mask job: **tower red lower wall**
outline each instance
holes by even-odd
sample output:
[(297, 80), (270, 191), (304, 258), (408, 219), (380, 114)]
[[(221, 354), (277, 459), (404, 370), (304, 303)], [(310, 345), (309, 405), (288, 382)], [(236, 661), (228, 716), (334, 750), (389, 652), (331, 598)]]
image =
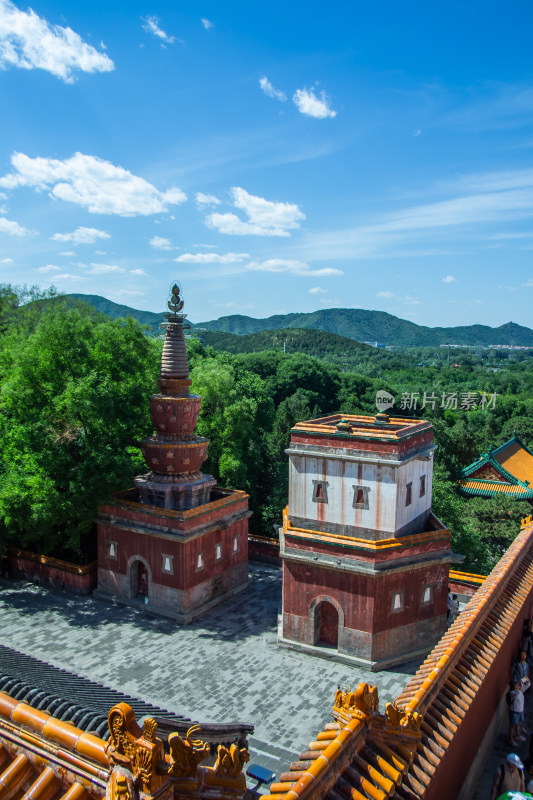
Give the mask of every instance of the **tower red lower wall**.
[[(229, 493), (223, 500), (183, 513), (162, 510), (131, 501), (111, 503), (100, 508), (98, 520), (98, 594), (145, 606), (151, 610), (187, 622), (225, 598), (246, 587), (248, 579), (248, 522), (247, 497), (243, 492)], [(144, 577), (142, 587), (139, 582), (139, 565)]]

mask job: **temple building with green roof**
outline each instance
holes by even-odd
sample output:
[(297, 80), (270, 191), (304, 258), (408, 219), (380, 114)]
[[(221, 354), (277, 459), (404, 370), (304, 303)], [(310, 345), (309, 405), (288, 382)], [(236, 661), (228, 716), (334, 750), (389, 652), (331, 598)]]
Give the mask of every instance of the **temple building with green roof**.
[(515, 499), (533, 501), (533, 453), (523, 444), (515, 433), (511, 439), (496, 449), (489, 448), (488, 452), (484, 453), (474, 462), (462, 470), (462, 476), (459, 483), (461, 493), (466, 496), (493, 497), (504, 494)]

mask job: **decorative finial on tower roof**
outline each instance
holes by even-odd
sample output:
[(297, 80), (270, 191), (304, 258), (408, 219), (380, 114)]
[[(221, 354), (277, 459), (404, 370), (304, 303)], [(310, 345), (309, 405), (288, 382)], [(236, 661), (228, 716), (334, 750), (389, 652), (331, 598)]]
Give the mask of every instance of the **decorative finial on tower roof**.
[(171, 293), (169, 301), (167, 303), (168, 309), (176, 315), (182, 310), (184, 303), (180, 296), (181, 292), (181, 288), (177, 282), (174, 282), (171, 289)]
[[(188, 378), (189, 370), (184, 335), (184, 329), (191, 328), (186, 319), (187, 314), (181, 313), (184, 303), (181, 297), (181, 288), (178, 282), (174, 281), (171, 286), (170, 295), (167, 306), (172, 313), (164, 315), (167, 321), (161, 324), (166, 330), (161, 363), (160, 379), (159, 383), (163, 391), (172, 394), (182, 390), (187, 392), (190, 382)], [(175, 381), (181, 382), (182, 387), (180, 390)], [(169, 379), (174, 382), (172, 386), (168, 383)]]

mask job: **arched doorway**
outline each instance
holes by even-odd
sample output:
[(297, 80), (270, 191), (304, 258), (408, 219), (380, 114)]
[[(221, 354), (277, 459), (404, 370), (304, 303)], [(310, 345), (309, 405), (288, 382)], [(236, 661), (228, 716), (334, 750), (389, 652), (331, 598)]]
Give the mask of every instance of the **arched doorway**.
[(150, 579), (149, 568), (146, 562), (138, 557), (131, 559), (129, 566), (129, 573), (130, 595), (132, 599), (137, 598), (146, 601), (149, 595)]
[(142, 562), (138, 561), (137, 564), (137, 596), (142, 597), (146, 597), (148, 594), (148, 571), (146, 565)]
[(337, 610), (333, 604), (327, 601), (322, 601), (316, 609), (315, 616), (315, 629), (316, 635), (315, 640), (317, 644), (338, 648), (339, 615)]

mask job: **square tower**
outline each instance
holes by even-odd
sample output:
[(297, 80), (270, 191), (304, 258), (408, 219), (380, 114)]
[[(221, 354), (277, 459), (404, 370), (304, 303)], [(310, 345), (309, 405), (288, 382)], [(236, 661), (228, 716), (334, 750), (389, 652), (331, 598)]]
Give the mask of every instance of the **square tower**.
[(431, 512), (434, 441), (432, 425), (427, 421), (389, 417), (386, 413), (371, 417), (339, 414), (296, 424), (292, 431), (289, 449), (289, 502), (280, 536), (280, 550), (283, 562), (283, 617), (279, 644), (377, 669), (406, 661), (428, 651), (445, 631), (449, 562), (459, 560), (450, 551), (450, 533)]

